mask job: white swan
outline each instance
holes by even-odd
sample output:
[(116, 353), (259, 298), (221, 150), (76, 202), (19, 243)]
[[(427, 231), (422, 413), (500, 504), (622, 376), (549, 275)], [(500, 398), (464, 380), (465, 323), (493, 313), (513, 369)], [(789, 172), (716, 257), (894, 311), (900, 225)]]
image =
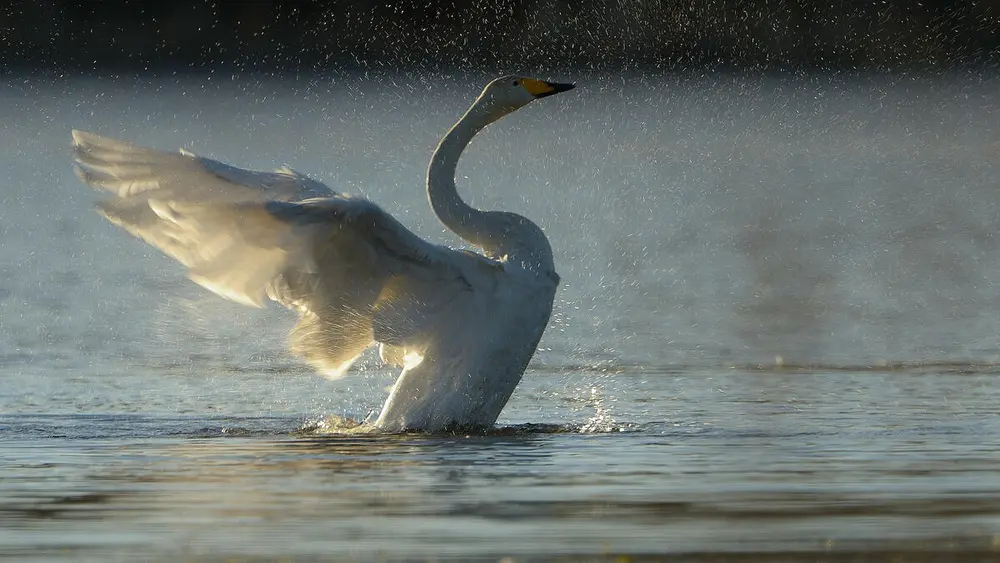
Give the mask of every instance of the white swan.
[(102, 215), (189, 267), (189, 278), (222, 296), (244, 304), (262, 307), (267, 297), (299, 312), (300, 318), (290, 337), (290, 348), (328, 376), (340, 377), (366, 348), (379, 342), (381, 359), (404, 368), (376, 420), (365, 425), (367, 429), (390, 432), (409, 430), (438, 431), (458, 427), (486, 427), (494, 424), (523, 373), (548, 322), (558, 281), (549, 242), (539, 227), (521, 215), (505, 212), (484, 212), (468, 206), (458, 195), (454, 180), (458, 158), (473, 136), (487, 125), (539, 98), (571, 89), (573, 85), (506, 76), (489, 83), (464, 116), (446, 134), (432, 156), (427, 174), (427, 195), (434, 212), (447, 227), (483, 251), (482, 255), (435, 245), (422, 240), (370, 201), (334, 192), (324, 185), (289, 169), (267, 172), (246, 171), (184, 151), (170, 152), (141, 147), (79, 131), (72, 132), (76, 171), (83, 182), (118, 196), (98, 204)]

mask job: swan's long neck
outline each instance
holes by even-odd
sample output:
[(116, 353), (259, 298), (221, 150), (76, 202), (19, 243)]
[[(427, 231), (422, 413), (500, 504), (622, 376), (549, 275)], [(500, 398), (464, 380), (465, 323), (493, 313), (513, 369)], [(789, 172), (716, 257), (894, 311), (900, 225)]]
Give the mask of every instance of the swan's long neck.
[(529, 220), (517, 214), (505, 212), (485, 212), (474, 208), (465, 203), (458, 194), (455, 182), (455, 174), (459, 157), (474, 136), (486, 126), (511, 111), (477, 100), (468, 111), (446, 134), (432, 156), (427, 175), (427, 192), (431, 207), (437, 216), (449, 229), (493, 258), (505, 257), (539, 273), (554, 273), (554, 267), (551, 246), (541, 229)]
[(496, 225), (485, 212), (474, 208), (465, 203), (458, 194), (454, 179), (458, 161), (462, 153), (474, 136), (493, 120), (483, 104), (475, 103), (468, 111), (448, 132), (441, 141), (432, 156), (427, 174), (427, 193), (430, 204), (437, 217), (451, 230), (470, 243), (490, 251), (494, 250), (500, 241), (500, 225)]

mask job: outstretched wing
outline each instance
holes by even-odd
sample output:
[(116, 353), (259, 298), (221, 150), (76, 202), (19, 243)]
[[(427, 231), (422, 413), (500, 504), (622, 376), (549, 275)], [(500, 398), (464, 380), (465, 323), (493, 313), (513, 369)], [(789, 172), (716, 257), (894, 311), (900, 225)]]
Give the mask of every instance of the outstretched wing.
[(72, 136), (76, 171), (81, 180), (92, 187), (104, 189), (119, 197), (137, 200), (154, 199), (176, 201), (217, 201), (224, 202), (276, 200), (291, 201), (335, 195), (333, 191), (323, 184), (287, 168), (271, 172), (247, 171), (185, 151), (166, 151), (143, 147), (73, 129)]
[(448, 306), (480, 289), (484, 259), (425, 242), (369, 200), (326, 192), (326, 196), (294, 201), (323, 185), (296, 174), (249, 172), (185, 153), (171, 153), (143, 148), (74, 131), (77, 163), (81, 179), (91, 186), (107, 189), (118, 196), (98, 204), (105, 217), (187, 266), (191, 279), (220, 295), (244, 304), (262, 306), (267, 297), (299, 312), (302, 318), (292, 334), (292, 349), (330, 376), (341, 376), (358, 355), (375, 341), (383, 343), (388, 361), (398, 362), (399, 355), (428, 336)]

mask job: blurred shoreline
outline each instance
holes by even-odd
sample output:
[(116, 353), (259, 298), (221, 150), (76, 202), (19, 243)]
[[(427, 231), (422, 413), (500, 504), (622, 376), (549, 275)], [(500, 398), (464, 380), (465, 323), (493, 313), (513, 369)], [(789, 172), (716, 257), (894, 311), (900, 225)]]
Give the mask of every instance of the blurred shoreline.
[(167, 3), (117, 0), (95, 3), (49, 0), (38, 5), (16, 2), (0, 13), (0, 69), (25, 71), (102, 72), (184, 71), (202, 69), (236, 69), (263, 72), (327, 72), (333, 70), (379, 70), (449, 72), (477, 71), (506, 72), (577, 70), (642, 71), (737, 70), (784, 72), (815, 70), (877, 71), (995, 67), (1000, 55), (1000, 4), (985, 2), (907, 1), (818, 3), (793, 0), (711, 0), (683, 3), (642, 0), (610, 3), (561, 0), (509, 0), (504, 2), (433, 4), (416, 2), (314, 1), (280, 2), (273, 0)]

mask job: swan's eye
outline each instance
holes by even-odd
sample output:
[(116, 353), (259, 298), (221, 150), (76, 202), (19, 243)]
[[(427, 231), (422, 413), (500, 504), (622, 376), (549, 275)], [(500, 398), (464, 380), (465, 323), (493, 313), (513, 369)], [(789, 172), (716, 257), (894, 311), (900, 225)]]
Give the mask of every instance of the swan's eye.
[(520, 81), (516, 80), (514, 81), (513, 81), (512, 85), (515, 86), (515, 87), (520, 85)]

